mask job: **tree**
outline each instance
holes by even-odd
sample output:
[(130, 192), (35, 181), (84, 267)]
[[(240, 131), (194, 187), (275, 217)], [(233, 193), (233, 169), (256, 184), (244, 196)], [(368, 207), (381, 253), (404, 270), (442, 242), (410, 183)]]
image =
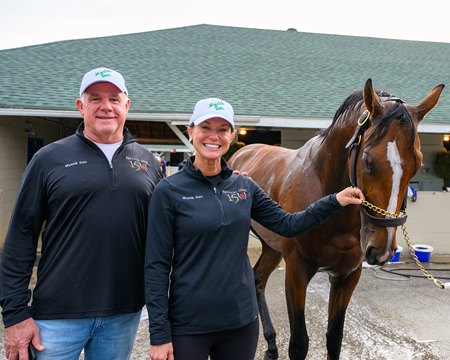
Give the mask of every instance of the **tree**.
[(444, 183), (450, 182), (450, 152), (446, 150), (443, 150), (437, 154), (434, 164), (434, 170), (436, 174), (444, 179)]

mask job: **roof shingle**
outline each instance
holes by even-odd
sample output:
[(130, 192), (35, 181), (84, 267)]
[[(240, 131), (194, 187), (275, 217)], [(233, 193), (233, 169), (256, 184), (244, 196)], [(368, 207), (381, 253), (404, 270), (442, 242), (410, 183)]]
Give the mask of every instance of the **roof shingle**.
[[(344, 99), (354, 91), (361, 90), (367, 78), (372, 78), (375, 88), (392, 93), (415, 105), (436, 85), (450, 82), (450, 44), (308, 33), (289, 31), (265, 30), (209, 25), (198, 25), (186, 27), (115, 36), (65, 41), (0, 51), (0, 108), (60, 110), (76, 110), (75, 104), (82, 75), (94, 67), (106, 66), (121, 72), (125, 77), (132, 101), (131, 113), (190, 113), (199, 98), (215, 96), (223, 98), (233, 104), (236, 114), (265, 116), (331, 118)], [(450, 99), (445, 90), (439, 104), (426, 118), (427, 123), (450, 123)]]

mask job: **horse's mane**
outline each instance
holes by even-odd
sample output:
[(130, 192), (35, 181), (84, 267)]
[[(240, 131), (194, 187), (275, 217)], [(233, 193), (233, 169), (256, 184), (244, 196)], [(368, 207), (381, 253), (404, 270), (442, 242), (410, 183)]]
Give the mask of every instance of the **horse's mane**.
[[(410, 135), (410, 140), (411, 146), (414, 142), (415, 126), (404, 105), (404, 101), (385, 91), (377, 91), (378, 96), (384, 101), (395, 101), (396, 105), (391, 110), (377, 125), (377, 128), (370, 142), (375, 143), (381, 140), (386, 134), (393, 119), (399, 119), (400, 123), (407, 126), (411, 130)], [(323, 130), (318, 133), (319, 138), (323, 141), (333, 129), (338, 121), (345, 118), (344, 113), (352, 113), (359, 110), (363, 102), (363, 91), (356, 91), (347, 97), (337, 110), (334, 116), (331, 124), (328, 128)], [(363, 112), (353, 115), (355, 123), (363, 113)]]
[(345, 112), (354, 111), (355, 107), (359, 106), (363, 100), (363, 91), (356, 91), (348, 96), (340, 106), (335, 113), (331, 125), (327, 129), (321, 130), (318, 134), (319, 137), (325, 139), (332, 130), (340, 118)]

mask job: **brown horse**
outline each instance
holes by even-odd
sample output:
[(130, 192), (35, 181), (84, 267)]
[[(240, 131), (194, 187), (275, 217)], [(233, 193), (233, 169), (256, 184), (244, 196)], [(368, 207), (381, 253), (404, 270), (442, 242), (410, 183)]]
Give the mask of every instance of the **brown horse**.
[[(259, 144), (246, 146), (235, 153), (229, 162), (232, 168), (247, 172), (264, 190), (286, 210), (292, 212), (303, 209), (316, 200), (328, 194), (337, 192), (350, 185), (358, 186), (363, 192), (368, 202), (392, 213), (399, 214), (406, 194), (409, 181), (421, 166), (422, 157), (417, 129), (420, 121), (437, 103), (445, 85), (438, 85), (416, 106), (409, 105), (400, 99), (385, 92), (374, 91), (370, 78), (366, 83), (363, 91), (355, 92), (346, 99), (337, 111), (330, 127), (318, 134), (297, 150)], [(392, 257), (396, 249), (396, 227), (406, 220), (405, 216), (395, 219), (380, 215), (375, 211), (356, 206), (346, 206), (312, 229), (294, 238), (282, 237), (253, 222), (251, 227), (262, 243), (262, 253), (254, 267), (259, 309), (265, 338), (268, 344), (265, 359), (277, 359), (276, 333), (271, 321), (264, 293), (268, 278), (283, 257), (286, 265), (285, 286), (291, 334), (289, 348), (289, 359), (303, 359), (307, 356), (309, 341), (305, 321), (305, 309), (306, 291), (309, 282), (318, 271), (326, 271), (329, 275), (330, 286), (326, 340), (329, 359), (338, 359), (340, 355), (346, 310), (354, 290), (360, 278), (363, 258), (370, 264), (382, 265)]]

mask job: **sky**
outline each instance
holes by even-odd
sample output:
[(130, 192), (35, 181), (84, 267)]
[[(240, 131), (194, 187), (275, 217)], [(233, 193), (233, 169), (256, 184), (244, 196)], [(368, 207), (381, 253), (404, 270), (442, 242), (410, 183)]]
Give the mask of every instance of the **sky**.
[(447, 0), (395, 0), (390, 2), (357, 0), (221, 0), (217, 1), (205, 0), (74, 0), (2, 0), (0, 4), (0, 50), (64, 40), (90, 38), (134, 33), (204, 24), (263, 29), (286, 30), (291, 27), (303, 32), (361, 36), (396, 39), (445, 42), (450, 44), (450, 29), (448, 12), (444, 9)]

